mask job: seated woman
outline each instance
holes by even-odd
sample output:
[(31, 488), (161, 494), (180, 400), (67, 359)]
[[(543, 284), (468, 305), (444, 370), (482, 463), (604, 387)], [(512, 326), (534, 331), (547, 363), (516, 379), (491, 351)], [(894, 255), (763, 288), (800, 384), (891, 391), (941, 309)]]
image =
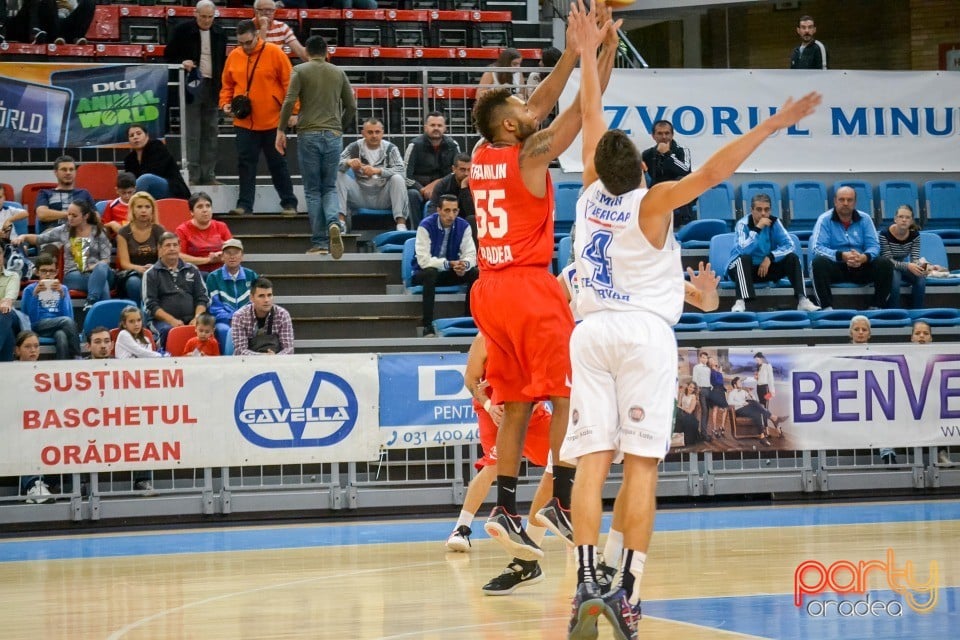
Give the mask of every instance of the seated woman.
[(224, 242), (232, 238), (232, 234), (225, 223), (211, 218), (213, 214), (211, 197), (203, 191), (190, 196), (189, 204), (193, 218), (177, 226), (176, 233), (180, 242), (180, 258), (186, 262), (196, 265), (202, 272), (208, 273), (218, 268), (222, 263), (222, 250)]
[(128, 140), (132, 151), (124, 158), (124, 170), (134, 174), (137, 178), (136, 190), (149, 192), (156, 200), (170, 197), (184, 199), (190, 198), (190, 191), (183, 179), (177, 164), (164, 143), (158, 140), (152, 140), (142, 125), (134, 123), (128, 127)]
[(158, 261), (159, 238), (166, 231), (157, 222), (157, 206), (153, 197), (148, 192), (137, 192), (130, 199), (128, 208), (129, 222), (121, 228), (117, 235), (117, 263), (120, 270), (118, 277), (118, 293), (139, 304), (141, 302), (143, 273)]
[(93, 205), (85, 200), (76, 200), (68, 206), (65, 224), (50, 228), (41, 234), (23, 234), (11, 242), (18, 244), (25, 242), (38, 245), (57, 243), (63, 247), (63, 284), (69, 289), (84, 292), (88, 295), (85, 310), (100, 300), (109, 299), (111, 286), (116, 276), (110, 266), (112, 245)]
[[(491, 70), (483, 73), (479, 83), (480, 88), (477, 92), (477, 97), (481, 96), (484, 90), (503, 86), (510, 87), (514, 93), (522, 92), (524, 83), (523, 75), (520, 71), (510, 72), (495, 72)], [(522, 63), (522, 54), (515, 48), (505, 48), (500, 53), (496, 61), (490, 67), (495, 68), (499, 67), (503, 68), (510, 67), (519, 69)]]
[(919, 229), (914, 220), (912, 207), (904, 203), (897, 210), (893, 223), (879, 234), (880, 256), (888, 258), (893, 262), (894, 268), (888, 305), (892, 308), (900, 308), (900, 286), (904, 283), (911, 285), (911, 309), (923, 309), (927, 268), (926, 262), (921, 260)]

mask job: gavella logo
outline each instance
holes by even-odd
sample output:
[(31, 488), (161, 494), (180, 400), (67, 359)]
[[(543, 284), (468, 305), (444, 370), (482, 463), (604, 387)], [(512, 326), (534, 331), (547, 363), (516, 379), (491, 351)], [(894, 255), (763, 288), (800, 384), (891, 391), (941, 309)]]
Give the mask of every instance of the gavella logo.
[[(869, 560), (856, 562), (840, 560), (827, 566), (817, 560), (808, 560), (797, 566), (794, 578), (794, 603), (797, 608), (804, 608), (810, 616), (825, 617), (833, 614), (845, 617), (888, 616), (899, 617), (903, 615), (903, 604), (898, 600), (873, 600), (868, 590), (868, 578), (872, 573), (884, 578), (888, 587), (902, 598), (913, 611), (922, 614), (930, 613), (938, 604), (939, 565), (931, 560), (926, 582), (922, 582), (914, 573), (914, 564), (907, 560), (901, 569), (896, 566), (894, 549), (887, 549), (886, 560)], [(804, 595), (815, 596), (831, 591), (841, 596), (852, 594), (864, 597), (858, 600), (841, 599), (837, 600), (821, 599), (811, 599), (804, 603)]]

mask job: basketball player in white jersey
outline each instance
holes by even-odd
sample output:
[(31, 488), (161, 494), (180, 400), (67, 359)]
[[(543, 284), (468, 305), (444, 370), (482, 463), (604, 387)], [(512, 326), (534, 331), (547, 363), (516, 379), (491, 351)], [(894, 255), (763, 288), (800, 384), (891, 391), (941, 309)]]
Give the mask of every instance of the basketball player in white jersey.
[[(569, 630), (570, 639), (596, 638), (598, 615), (605, 614), (619, 640), (636, 639), (640, 612), (639, 584), (653, 527), (658, 465), (669, 449), (677, 375), (677, 346), (672, 328), (682, 312), (685, 288), (679, 246), (672, 233), (672, 211), (728, 177), (769, 135), (808, 116), (820, 102), (820, 94), (812, 93), (795, 102), (789, 98), (778, 112), (746, 134), (723, 147), (698, 170), (678, 181), (661, 183), (648, 190), (642, 188), (641, 154), (621, 130), (605, 131), (595, 51), (582, 51), (580, 96), (583, 119), (584, 192), (578, 203), (574, 249), (579, 286), (577, 309), (583, 319), (573, 332), (570, 347), (573, 376), (569, 426), (560, 459), (577, 464), (571, 509), (578, 562), (578, 583)], [(614, 520), (624, 537), (619, 579), (606, 595), (598, 588), (595, 558), (602, 510), (601, 493), (611, 463), (623, 456), (623, 482), (614, 506)]]

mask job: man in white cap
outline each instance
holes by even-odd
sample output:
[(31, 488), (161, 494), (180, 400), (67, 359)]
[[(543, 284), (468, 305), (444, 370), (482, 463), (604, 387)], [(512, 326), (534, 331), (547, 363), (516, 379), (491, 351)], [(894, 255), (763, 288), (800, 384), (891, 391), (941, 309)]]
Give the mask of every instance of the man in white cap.
[(229, 331), (233, 315), (243, 306), (250, 303), (250, 285), (259, 275), (252, 270), (242, 266), (243, 254), (243, 245), (239, 239), (232, 238), (223, 242), (222, 251), (223, 266), (207, 275), (206, 284), (210, 299), (209, 312), (216, 317), (217, 335), (223, 335), (222, 332)]

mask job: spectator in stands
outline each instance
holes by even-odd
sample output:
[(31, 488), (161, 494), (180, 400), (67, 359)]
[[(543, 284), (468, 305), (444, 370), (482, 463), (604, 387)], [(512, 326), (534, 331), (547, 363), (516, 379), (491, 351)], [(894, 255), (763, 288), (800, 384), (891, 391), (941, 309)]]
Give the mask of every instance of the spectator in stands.
[(864, 344), (868, 343), (871, 337), (871, 324), (869, 318), (863, 315), (856, 315), (851, 318), (849, 326), (849, 333), (852, 344)]
[(130, 215), (129, 223), (123, 226), (117, 235), (117, 265), (119, 269), (116, 280), (116, 288), (119, 294), (139, 304), (141, 300), (143, 275), (159, 258), (159, 247), (160, 239), (165, 230), (157, 222), (157, 204), (148, 192), (137, 192), (130, 199), (129, 207)]
[(780, 220), (771, 215), (771, 198), (765, 194), (757, 194), (752, 198), (750, 215), (744, 216), (737, 221), (735, 228), (735, 240), (726, 270), (735, 285), (736, 299), (731, 311), (742, 312), (746, 310), (745, 301), (755, 298), (754, 282), (776, 282), (786, 276), (793, 288), (798, 310), (810, 312), (820, 309), (806, 297), (800, 259), (795, 251), (794, 242)]
[(151, 334), (144, 326), (142, 315), (140, 309), (134, 306), (127, 306), (120, 312), (119, 325), (120, 330), (117, 336), (115, 351), (116, 359), (155, 358), (163, 357), (157, 350)]
[(136, 192), (136, 176), (129, 172), (123, 171), (118, 173), (116, 190), (117, 198), (108, 202), (101, 217), (101, 221), (106, 229), (114, 236), (119, 232), (121, 228), (129, 222), (129, 204), (132, 197)]
[(39, 192), (35, 205), (39, 231), (43, 231), (50, 227), (61, 223), (66, 218), (68, 205), (77, 200), (85, 200), (93, 207), (94, 201), (92, 196), (86, 189), (75, 188), (76, 164), (72, 156), (64, 155), (57, 158), (54, 162), (54, 170), (58, 185), (53, 189), (43, 189)]
[(196, 335), (188, 340), (184, 346), (184, 355), (189, 356), (205, 356), (214, 357), (220, 355), (219, 345), (215, 337), (216, 318), (211, 313), (203, 313), (198, 317), (196, 327)]
[[(16, 344), (12, 348), (12, 356), (8, 359), (4, 355), (0, 355), (0, 361), (6, 361), (15, 360), (19, 362), (35, 362), (39, 360), (40, 354), (39, 336), (35, 332), (28, 330), (24, 330), (17, 334), (15, 338), (11, 337), (7, 342), (4, 334), (0, 337), (9, 344)], [(20, 476), (20, 495), (30, 496), (25, 503), (44, 503), (53, 502), (50, 489), (42, 476), (37, 475), (33, 476)], [(4, 346), (0, 348), (0, 354), (4, 353), (9, 348)]]
[[(15, 338), (13, 353), (16, 361), (27, 362), (34, 362), (39, 360), (40, 350), (39, 336), (34, 332), (30, 330), (25, 330), (18, 333)], [(0, 360), (4, 360), (1, 356)]]
[[(479, 82), (479, 88), (477, 92), (478, 99), (487, 89), (504, 86), (510, 87), (514, 94), (523, 91), (524, 80), (522, 72), (496, 71), (491, 70), (483, 73)], [(522, 63), (522, 55), (516, 48), (503, 48), (494, 63), (489, 66), (493, 68), (506, 68), (510, 67), (519, 69)]]
[(435, 214), (439, 208), (441, 195), (453, 195), (458, 198), (459, 216), (465, 218), (470, 224), (474, 240), (477, 241), (475, 207), (469, 184), (469, 177), (472, 164), (470, 153), (459, 153), (456, 157), (450, 173), (440, 180), (435, 187), (427, 209), (427, 215)]
[(52, 228), (40, 234), (23, 234), (13, 241), (14, 245), (23, 242), (39, 245), (57, 243), (63, 247), (63, 284), (70, 289), (84, 292), (88, 295), (85, 310), (100, 300), (109, 299), (111, 287), (116, 277), (110, 266), (112, 255), (112, 245), (91, 202), (84, 200), (76, 200), (68, 206), (66, 224)]
[[(236, 207), (229, 213), (236, 215), (252, 213), (258, 162), (261, 152), (265, 157), (272, 181), (279, 197), (283, 215), (296, 216), (297, 203), (286, 159), (275, 149), (278, 126), (294, 126), (293, 116), (288, 122), (280, 123), (280, 113), (288, 88), (292, 67), (289, 59), (279, 46), (261, 40), (255, 23), (251, 20), (243, 20), (237, 24), (237, 46), (228, 56), (222, 77), (222, 86), (219, 99), (221, 108), (232, 117), (236, 141), (239, 181), (239, 194)], [(233, 109), (234, 99), (245, 95), (250, 108), (250, 113), (234, 114)]]
[(476, 256), (476, 249), (469, 223), (459, 216), (458, 201), (454, 195), (443, 195), (440, 210), (424, 219), (417, 231), (412, 281), (414, 285), (423, 285), (422, 302), (423, 337), (433, 336), (433, 321), (436, 286), (467, 285), (463, 316), (470, 316), (470, 289), (479, 275)]
[(13, 41), (37, 44), (52, 42), (56, 44), (88, 44), (85, 36), (94, 17), (96, 3), (92, 0), (23, 0), (15, 16), (7, 22), (7, 37)]
[(240, 240), (234, 238), (225, 241), (222, 246), (222, 256), (223, 266), (209, 273), (206, 280), (206, 285), (209, 297), (209, 311), (215, 318), (217, 329), (229, 330), (233, 315), (242, 307), (250, 303), (250, 286), (258, 277), (254, 271), (242, 266), (243, 254), (243, 246)]
[(305, 62), (309, 59), (307, 51), (297, 38), (290, 26), (286, 22), (279, 21), (274, 18), (277, 5), (273, 0), (254, 0), (254, 13), (255, 21), (258, 27), (260, 37), (265, 41), (275, 44), (281, 47), (285, 45), (289, 47), (292, 53)]
[(171, 232), (164, 232), (160, 239), (159, 260), (144, 275), (144, 306), (152, 318), (152, 324), (159, 336), (160, 345), (165, 344), (166, 336), (172, 327), (187, 324), (195, 324), (197, 315), (206, 311), (209, 301), (201, 272), (193, 265), (180, 260), (180, 245), (178, 236)]
[(14, 360), (15, 344), (15, 339), (20, 328), (20, 319), (14, 310), (14, 306), (20, 291), (20, 274), (9, 271), (5, 269), (0, 269), (0, 309), (0, 362), (8, 362)]
[[(356, 102), (350, 83), (342, 69), (326, 61), (327, 45), (323, 37), (318, 35), (307, 39), (308, 63), (294, 67), (287, 93), (281, 109), (280, 122), (286, 121), (292, 114), (295, 102), (299, 99), (301, 107), (297, 125), (298, 138), (297, 143), (298, 156), (312, 234), (308, 254), (331, 253), (334, 259), (341, 259), (343, 251), (342, 234), (345, 228), (339, 218), (340, 208), (336, 184), (340, 154), (343, 150), (343, 132), (356, 118)], [(277, 151), (284, 155), (286, 148), (286, 133), (281, 129), (277, 129), (275, 144)]]
[(432, 198), (435, 187), (447, 173), (448, 168), (454, 165), (456, 156), (460, 153), (459, 144), (452, 138), (445, 135), (446, 127), (445, 116), (437, 110), (427, 115), (423, 134), (417, 137), (407, 146), (404, 157), (406, 168), (406, 183), (408, 192), (411, 227), (415, 228), (422, 216), (424, 202)]
[[(667, 120), (659, 120), (653, 124), (652, 136), (657, 145), (642, 151), (642, 160), (646, 168), (648, 188), (663, 182), (678, 180), (690, 174), (692, 170), (692, 156), (689, 148), (680, 147), (674, 139), (674, 129), (672, 123)], [(674, 228), (678, 229), (696, 218), (693, 209), (695, 200), (674, 210)]]
[(152, 140), (142, 124), (133, 124), (128, 127), (128, 140), (132, 151), (124, 158), (124, 170), (137, 176), (136, 187), (138, 191), (147, 191), (157, 200), (169, 197), (184, 199), (190, 198), (190, 191), (183, 179), (176, 161), (163, 142), (159, 140)]
[(181, 250), (180, 257), (183, 261), (195, 265), (204, 273), (212, 272), (222, 264), (222, 248), (225, 242), (233, 237), (226, 224), (213, 218), (212, 198), (204, 192), (198, 192), (190, 197), (189, 203), (193, 219), (181, 223), (176, 230)]
[(243, 307), (234, 314), (231, 327), (231, 337), (235, 347), (235, 355), (284, 355), (294, 353), (294, 335), (291, 317), (286, 310), (273, 302), (273, 285), (267, 278), (258, 277), (251, 286), (251, 304)]
[(874, 295), (872, 308), (879, 308), (885, 305), (890, 294), (893, 265), (889, 258), (881, 257), (877, 231), (869, 214), (856, 210), (856, 191), (850, 187), (840, 187), (835, 194), (834, 207), (819, 216), (809, 241), (813, 251), (812, 274), (815, 295), (820, 306), (828, 310), (833, 308), (832, 284), (836, 282), (852, 282), (863, 285), (874, 284)]
[(7, 236), (8, 241), (18, 236), (14, 227), (15, 222), (21, 220), (25, 220), (29, 218), (29, 214), (27, 210), (22, 208), (14, 208), (10, 203), (6, 202), (5, 195), (0, 188), (0, 227)]
[[(349, 144), (341, 154), (337, 182), (338, 197), (343, 214), (350, 215), (353, 208), (391, 209), (396, 223), (396, 230), (407, 230), (408, 204), (404, 164), (399, 150), (393, 143), (383, 140), (384, 128), (379, 118), (371, 117), (364, 122), (361, 130), (362, 138)], [(353, 178), (347, 175), (347, 170), (352, 170)]]
[(113, 356), (113, 342), (109, 328), (102, 326), (97, 326), (90, 330), (88, 338), (89, 354), (89, 359), (111, 359)]
[[(556, 66), (562, 54), (560, 50), (554, 47), (541, 48), (541, 57), (538, 66), (541, 69), (551, 69)], [(538, 85), (549, 75), (550, 71), (544, 71), (538, 70), (530, 73), (527, 78), (526, 83), (526, 99), (529, 99)], [(540, 127), (547, 126), (545, 121)]]
[(163, 58), (169, 63), (182, 65), (193, 88), (187, 95), (187, 102), (182, 121), (187, 124), (184, 131), (190, 183), (194, 185), (218, 185), (215, 175), (218, 142), (219, 100), (222, 73), (225, 65), (227, 38), (221, 27), (214, 22), (216, 7), (212, 0), (200, 0), (196, 5), (194, 21), (184, 21), (177, 25), (168, 36)]
[(816, 26), (812, 17), (807, 14), (799, 18), (798, 25), (796, 30), (801, 39), (801, 44), (794, 49), (791, 55), (790, 64), (790, 69), (827, 69), (827, 51), (823, 43), (815, 39)]
[(79, 332), (73, 317), (72, 304), (68, 289), (61, 284), (57, 277), (57, 260), (48, 253), (42, 253), (36, 258), (38, 281), (27, 286), (22, 293), (21, 309), (29, 317), (32, 329), (40, 336), (54, 339), (57, 360), (78, 359), (81, 355)]
[(899, 308), (901, 284), (906, 283), (911, 286), (911, 309), (923, 309), (925, 293), (926, 275), (928, 266), (925, 260), (920, 257), (920, 231), (913, 218), (913, 210), (910, 205), (904, 204), (897, 209), (893, 223), (879, 234), (880, 256), (889, 259), (893, 265), (889, 303), (890, 308)]
[(920, 320), (913, 323), (911, 333), (911, 343), (925, 344), (933, 342), (931, 327), (927, 322)]

